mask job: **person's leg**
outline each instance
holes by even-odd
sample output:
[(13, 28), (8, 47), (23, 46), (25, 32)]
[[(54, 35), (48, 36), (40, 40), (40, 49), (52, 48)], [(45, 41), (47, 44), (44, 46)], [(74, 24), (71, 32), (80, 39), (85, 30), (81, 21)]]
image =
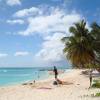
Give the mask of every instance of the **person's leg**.
[(55, 74), (55, 79), (57, 79), (57, 74)]
[(56, 73), (55, 75), (55, 80), (56, 78)]
[(90, 77), (90, 88), (92, 85), (92, 77)]

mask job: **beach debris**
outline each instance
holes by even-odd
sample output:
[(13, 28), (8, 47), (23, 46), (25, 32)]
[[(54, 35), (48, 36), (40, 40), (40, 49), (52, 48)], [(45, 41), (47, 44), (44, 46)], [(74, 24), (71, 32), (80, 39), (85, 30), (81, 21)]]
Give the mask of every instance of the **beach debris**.
[(45, 89), (49, 90), (53, 88), (50, 87), (40, 87), (36, 89)]
[(21, 85), (27, 85), (29, 83), (24, 83)]
[(59, 82), (55, 81), (54, 80), (53, 85), (58, 85), (58, 83)]
[[(52, 85), (60, 85), (58, 84), (63, 85), (70, 85), (74, 83), (63, 81), (62, 81), (58, 79), (52, 83), (54, 84)], [(79, 84), (78, 83), (78, 85), (79, 85)]]

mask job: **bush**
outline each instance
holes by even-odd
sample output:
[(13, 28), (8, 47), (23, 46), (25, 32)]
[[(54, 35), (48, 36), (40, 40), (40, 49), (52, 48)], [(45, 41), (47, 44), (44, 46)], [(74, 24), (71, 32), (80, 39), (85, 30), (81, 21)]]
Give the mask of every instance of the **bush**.
[(100, 97), (100, 93), (96, 93), (95, 95), (96, 97)]
[(93, 88), (100, 88), (100, 81), (98, 80), (94, 80), (94, 83), (92, 85)]

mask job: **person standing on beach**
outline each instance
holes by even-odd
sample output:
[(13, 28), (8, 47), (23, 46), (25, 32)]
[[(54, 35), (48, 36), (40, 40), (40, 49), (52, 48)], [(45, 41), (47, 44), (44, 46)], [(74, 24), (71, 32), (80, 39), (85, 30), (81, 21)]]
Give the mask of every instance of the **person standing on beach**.
[(90, 83), (90, 88), (92, 85), (92, 71), (90, 71), (90, 77), (89, 75)]
[(58, 72), (56, 66), (54, 66), (53, 73), (54, 71), (55, 78), (57, 81)]

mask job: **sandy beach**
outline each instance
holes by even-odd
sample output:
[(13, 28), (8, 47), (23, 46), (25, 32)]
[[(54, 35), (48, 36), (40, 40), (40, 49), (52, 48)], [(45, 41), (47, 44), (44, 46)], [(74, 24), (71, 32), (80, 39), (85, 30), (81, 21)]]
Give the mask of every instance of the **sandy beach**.
[(63, 85), (54, 86), (53, 83), (52, 85), (54, 79), (48, 79), (37, 82), (34, 84), (20, 85), (8, 86), (4, 87), (0, 87), (0, 100), (100, 100), (100, 98), (96, 97), (91, 97), (91, 94), (96, 94), (94, 93), (100, 92), (100, 89), (88, 89), (89, 87), (89, 79), (88, 77), (81, 74), (81, 71), (83, 70), (76, 69), (72, 69), (72, 71), (60, 75), (59, 78), (60, 79), (65, 82), (67, 83)]

